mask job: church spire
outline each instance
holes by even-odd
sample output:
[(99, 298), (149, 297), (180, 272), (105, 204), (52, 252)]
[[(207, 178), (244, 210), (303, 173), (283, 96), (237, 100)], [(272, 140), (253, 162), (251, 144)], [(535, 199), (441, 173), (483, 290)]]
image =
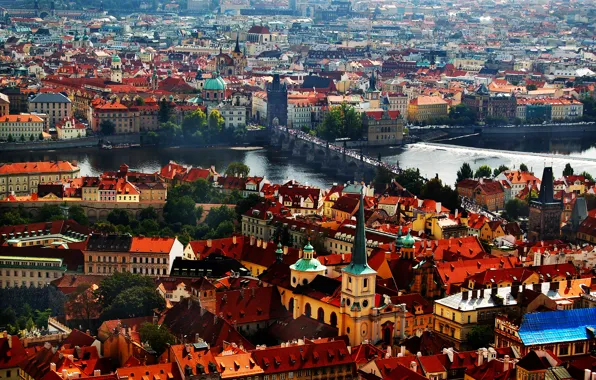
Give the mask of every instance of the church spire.
[(237, 32), (236, 44), (235, 46), (234, 53), (241, 53), (240, 47), (239, 44), (239, 32)]
[(350, 264), (342, 270), (357, 275), (359, 274), (376, 273), (367, 263), (367, 254), (366, 239), (364, 221), (364, 196), (361, 192), (360, 197), (359, 207), (357, 215), (357, 220), (353, 250)]

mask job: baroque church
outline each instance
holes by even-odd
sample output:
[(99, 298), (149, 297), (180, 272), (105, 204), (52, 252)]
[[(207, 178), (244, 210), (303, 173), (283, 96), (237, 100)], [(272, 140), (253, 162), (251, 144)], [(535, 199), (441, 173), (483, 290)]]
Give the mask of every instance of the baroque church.
[(237, 35), (235, 48), (231, 54), (223, 53), (220, 48), (220, 52), (215, 58), (215, 65), (218, 72), (224, 76), (239, 76), (244, 74), (244, 69), (247, 65), (247, 60), (245, 55), (243, 51), (241, 51), (239, 41), (239, 35)]
[[(295, 319), (305, 315), (337, 328), (339, 335), (347, 335), (352, 346), (367, 342), (375, 343), (381, 341), (391, 344), (394, 338), (404, 337), (404, 329), (406, 309), (404, 304), (392, 304), (390, 297), (377, 292), (376, 283), (377, 272), (368, 265), (364, 218), (363, 196), (361, 195), (357, 217), (354, 247), (349, 265), (342, 269), (342, 276), (337, 280), (325, 276), (327, 269), (315, 256), (315, 251), (310, 242), (304, 247), (302, 256), (295, 264), (291, 265), (289, 281), (284, 281), (274, 274), (266, 282), (278, 287), (283, 303)], [(279, 244), (278, 256), (284, 252)]]

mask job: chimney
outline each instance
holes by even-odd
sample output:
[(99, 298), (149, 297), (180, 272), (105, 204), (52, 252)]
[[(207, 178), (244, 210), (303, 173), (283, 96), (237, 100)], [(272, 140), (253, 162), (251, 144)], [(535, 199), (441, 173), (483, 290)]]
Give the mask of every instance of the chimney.
[(265, 249), (267, 248), (268, 242), (265, 240), (263, 240), (262, 244), (262, 248)]
[(552, 281), (549, 286), (549, 290), (554, 291), (558, 290), (558, 283), (554, 281)]
[(100, 369), (96, 369), (95, 371), (94, 369), (93, 376), (101, 376), (101, 371)]
[(74, 362), (74, 355), (71, 354), (67, 356), (67, 357), (69, 361)]
[(436, 202), (436, 212), (437, 214), (441, 213), (442, 207), (441, 202)]
[(68, 377), (68, 371), (65, 369), (63, 369), (62, 372), (62, 378), (66, 380)]
[(212, 246), (212, 239), (207, 239), (207, 243), (206, 244), (208, 248), (211, 248)]
[(283, 254), (286, 255), (288, 254), (288, 246), (283, 246)]
[(235, 246), (237, 243), (237, 238), (235, 234), (232, 238), (232, 242)]
[(591, 376), (592, 376), (592, 380), (596, 380), (596, 372), (593, 372)]
[(416, 361), (411, 361), (410, 365), (410, 369), (414, 372), (417, 372), (417, 365)]
[(591, 380), (592, 371), (589, 369), (585, 369), (584, 372), (584, 380)]
[(481, 366), (484, 362), (484, 348), (479, 348), (477, 352), (478, 356), (478, 364), (476, 365)]
[(255, 243), (255, 237), (256, 236), (252, 235), (250, 237), (250, 244), (252, 247)]
[(262, 239), (258, 238), (260, 239), (257, 239), (256, 244), (256, 246), (260, 248), (262, 243)]
[(462, 294), (462, 299), (463, 301), (467, 301), (468, 300), (469, 292), (470, 291), (465, 290), (467, 291), (463, 291)]
[(509, 369), (510, 359), (509, 355), (505, 355), (504, 357), (503, 366), (503, 371), (507, 371)]
[(498, 293), (498, 288), (497, 286), (493, 286), (491, 289), (491, 296), (496, 296)]
[(458, 217), (458, 210), (456, 207), (454, 215), (454, 219), (457, 219)]
[(515, 299), (517, 299), (519, 292), (519, 284), (513, 284), (511, 288), (511, 296)]
[(56, 372), (56, 364), (54, 363), (50, 363), (50, 370), (54, 372)]

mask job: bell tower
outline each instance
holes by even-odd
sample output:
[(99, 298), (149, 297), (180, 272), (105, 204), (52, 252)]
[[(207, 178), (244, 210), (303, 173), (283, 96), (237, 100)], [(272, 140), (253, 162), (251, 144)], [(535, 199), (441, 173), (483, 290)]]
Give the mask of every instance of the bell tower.
[(349, 337), (351, 345), (359, 345), (365, 340), (372, 339), (374, 326), (370, 317), (373, 312), (376, 289), (376, 278), (377, 272), (370, 267), (367, 262), (367, 255), (366, 240), (364, 222), (364, 198), (362, 193), (360, 198), (355, 236), (355, 240), (350, 264), (342, 269), (342, 279), (340, 313), (342, 322), (340, 327), (341, 333)]
[(369, 86), (366, 92), (366, 99), (369, 101), (371, 109), (375, 109), (380, 108), (380, 96), (381, 92), (377, 88), (376, 78), (373, 70), (369, 82)]
[(115, 83), (122, 83), (122, 63), (120, 58), (118, 55), (114, 54), (112, 57), (111, 66), (111, 81)]

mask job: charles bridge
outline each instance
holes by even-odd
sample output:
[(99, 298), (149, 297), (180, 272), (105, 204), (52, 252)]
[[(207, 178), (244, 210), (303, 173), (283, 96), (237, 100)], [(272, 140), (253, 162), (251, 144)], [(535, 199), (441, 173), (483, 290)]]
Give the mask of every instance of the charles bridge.
[(279, 149), (284, 152), (289, 153), (295, 158), (304, 159), (307, 163), (335, 176), (342, 178), (351, 179), (358, 181), (364, 180), (369, 181), (375, 177), (378, 167), (384, 167), (388, 170), (396, 174), (400, 172), (399, 168), (365, 155), (358, 151), (341, 146), (335, 143), (331, 143), (305, 133), (301, 131), (279, 126), (275, 126), (270, 128), (271, 134), (271, 145)]

